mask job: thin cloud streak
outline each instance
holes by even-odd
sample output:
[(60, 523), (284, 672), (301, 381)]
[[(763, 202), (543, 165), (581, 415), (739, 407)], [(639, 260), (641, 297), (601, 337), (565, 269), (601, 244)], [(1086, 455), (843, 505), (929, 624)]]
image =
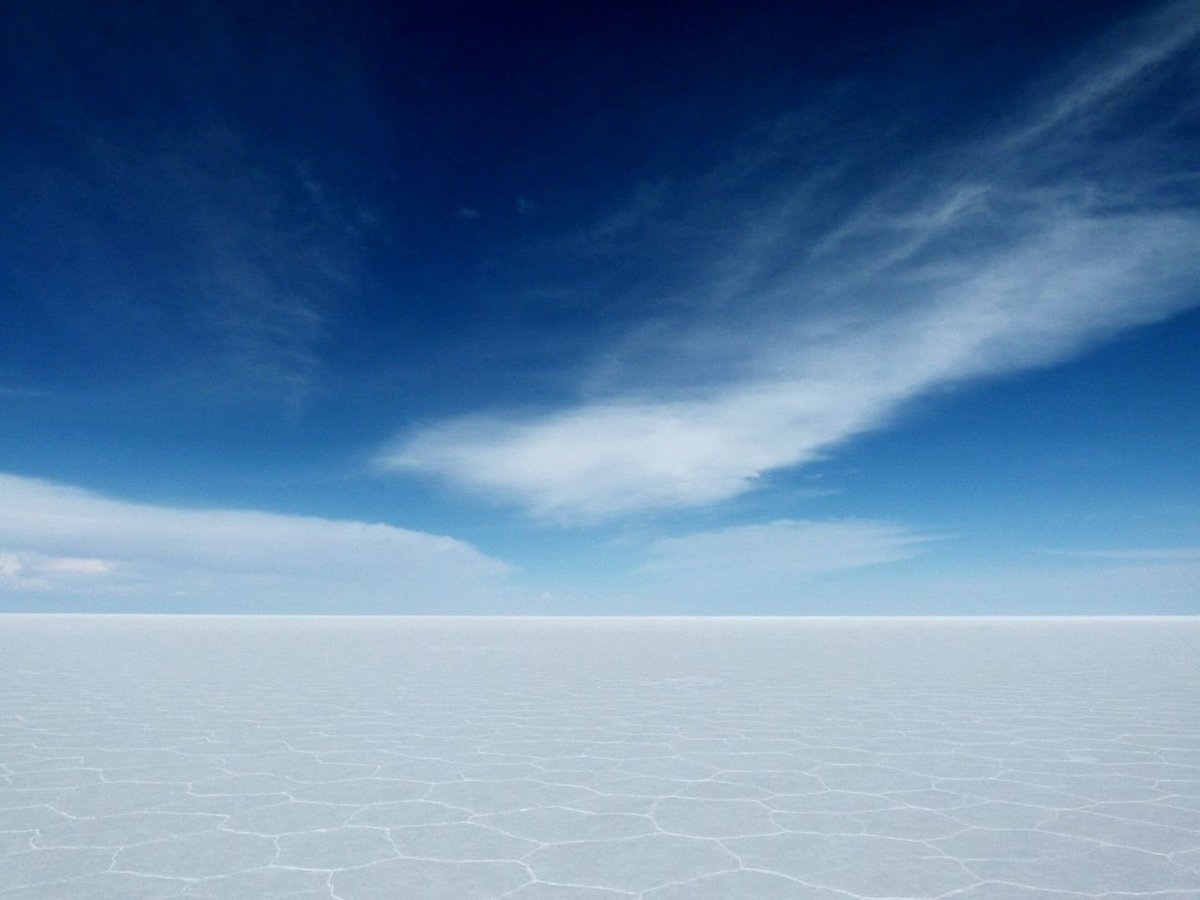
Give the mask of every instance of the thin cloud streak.
[(1114, 54), (1116, 58), (1104, 68), (1087, 72), (1053, 97), (1025, 127), (1016, 131), (1008, 143), (1010, 149), (1035, 140), (1048, 131), (1100, 105), (1133, 85), (1156, 66), (1168, 61), (1195, 42), (1200, 35), (1200, 17), (1192, 0), (1168, 4), (1125, 29), (1118, 29), (1114, 36), (1126, 43), (1125, 47)]
[(225, 609), (229, 602), (295, 609), (334, 609), (348, 596), (378, 611), (412, 612), (454, 608), (465, 596), (483, 603), (501, 596), (514, 567), (456, 539), (381, 524), (296, 516), (248, 510), (175, 508), (110, 499), (81, 489), (12, 475), (0, 475), (0, 591), (57, 595), (68, 600), (173, 599), (198, 610)]
[(35, 398), (39, 398), (47, 396), (47, 392), (34, 389), (8, 386), (0, 384), (0, 398), (20, 399)]
[[(641, 398), (593, 404), (528, 423), (468, 418), (419, 433), (387, 458), (393, 466), (437, 471), (464, 483), (521, 500), (546, 517), (597, 518), (641, 509), (696, 505), (721, 500), (750, 488), (754, 480), (770, 470), (812, 461), (840, 442), (885, 424), (907, 401), (939, 386), (1053, 362), (1124, 328), (1162, 318), (1188, 304), (1189, 277), (1173, 273), (1200, 271), (1200, 265), (1189, 258), (1200, 241), (1200, 229), (1185, 221), (1121, 220), (1093, 225), (1073, 221), (1036, 237), (981, 269), (917, 274), (909, 292), (923, 291), (933, 302), (868, 323), (828, 324), (823, 335), (797, 341), (795, 359), (761, 358), (761, 365), (778, 367), (777, 375), (734, 384), (695, 400), (646, 401)], [(1127, 229), (1139, 229), (1145, 240), (1131, 247)], [(1149, 289), (1153, 297), (1146, 303), (1138, 292)]]
[[(345, 294), (354, 288), (357, 270), (355, 245), (362, 236), (351, 211), (336, 204), (304, 164), (293, 158), (280, 165), (278, 148), (258, 145), (227, 127), (204, 127), (176, 136), (135, 143), (123, 134), (92, 145), (92, 164), (101, 172), (112, 193), (125, 198), (123, 214), (144, 216), (174, 240), (175, 270), (157, 274), (137, 302), (174, 302), (189, 345), (181, 364), (195, 368), (185, 375), (201, 381), (215, 395), (273, 399), (296, 412), (304, 407), (322, 366), (319, 350)], [(120, 248), (112, 248), (112, 258), (121, 258)]]
[(769, 582), (782, 579), (790, 580), (903, 560), (919, 552), (922, 544), (938, 539), (895, 523), (854, 519), (834, 521), (781, 520), (760, 524), (743, 525), (656, 540), (647, 547), (650, 559), (637, 570), (653, 577), (692, 583), (708, 583), (714, 578), (723, 581), (735, 581), (744, 588), (747, 582)]
[(1200, 548), (1181, 548), (1055, 552), (1056, 561), (1047, 560), (1048, 550), (1032, 556), (1016, 555), (1000, 566), (993, 564), (944, 574), (934, 558), (951, 536), (924, 532), (902, 523), (854, 519), (838, 521), (785, 520), (759, 525), (739, 526), (653, 542), (649, 548), (650, 557), (627, 587), (627, 606), (645, 614), (710, 613), (731, 607), (753, 614), (950, 614), (973, 609), (995, 614), (1182, 613), (1194, 609), (1200, 577)]
[(626, 593), (639, 598), (636, 605), (644, 612), (705, 612), (720, 608), (736, 597), (739, 608), (750, 610), (799, 603), (819, 592), (845, 574), (911, 559), (945, 536), (926, 533), (896, 522), (859, 519), (820, 521), (785, 519), (765, 523), (741, 525), (655, 540), (647, 546), (647, 560), (632, 572)]
[(112, 563), (98, 559), (47, 556), (43, 554), (26, 552), (16, 553), (4, 552), (0, 554), (0, 592), (6, 588), (27, 591), (41, 591), (53, 589), (56, 583), (60, 585), (69, 584), (76, 580), (73, 576), (93, 577), (110, 573), (113, 569)]
[(82, 350), (113, 361), (102, 365), (101, 389), (149, 382), (189, 398), (277, 405), (292, 414), (302, 413), (327, 382), (329, 345), (364, 282), (364, 246), (376, 230), (368, 204), (333, 145), (359, 145), (376, 127), (358, 65), (338, 39), (307, 41), (288, 21), (251, 52), (247, 19), (237, 3), (176, 4), (139, 10), (120, 4), (48, 4), (5, 20), (3, 31), (13, 124), (2, 145), (0, 225), (12, 250), (5, 256), (20, 303), (55, 310), (51, 326)]
[[(915, 399), (950, 386), (1060, 362), (1124, 330), (1163, 320), (1200, 302), (1194, 286), (1200, 282), (1200, 217), (1186, 203), (1171, 207), (1132, 196), (1123, 148), (1094, 144), (1078, 167), (1079, 146), (1111, 112), (1107, 105), (1117, 93), (1128, 99), (1153, 67), (1168, 64), (1194, 45), (1200, 30), (1200, 11), (1180, 4), (1139, 24), (1139, 43), (1094, 64), (1060, 93), (982, 144), (965, 147), (924, 171), (904, 173), (845, 220), (813, 236), (769, 220), (713, 265), (730, 284), (757, 285), (751, 294), (698, 303), (693, 317), (635, 328), (629, 346), (605, 361), (610, 369), (630, 358), (622, 391), (536, 418), (480, 414), (431, 425), (397, 441), (379, 457), (384, 468), (434, 473), (470, 489), (522, 505), (538, 517), (564, 521), (589, 521), (649, 510), (710, 504), (749, 490), (766, 472), (811, 462), (852, 437), (885, 426)], [(697, 362), (711, 373), (698, 390), (663, 389), (682, 382), (671, 370)], [(792, 260), (772, 281), (757, 277), (770, 253), (789, 253)]]
[(1200, 572), (1200, 560), (1146, 561), (1131, 560), (1112, 560), (1087, 567), (1074, 567), (1066, 571), (1048, 571), (1013, 565), (997, 570), (939, 576), (890, 577), (886, 579), (856, 579), (845, 584), (823, 584), (802, 599), (816, 608), (835, 609), (854, 614), (875, 614), (904, 610), (908, 614), (946, 614), (965, 610), (981, 610), (993, 615), (1094, 614), (1108, 615), (1191, 614), (1195, 612)]

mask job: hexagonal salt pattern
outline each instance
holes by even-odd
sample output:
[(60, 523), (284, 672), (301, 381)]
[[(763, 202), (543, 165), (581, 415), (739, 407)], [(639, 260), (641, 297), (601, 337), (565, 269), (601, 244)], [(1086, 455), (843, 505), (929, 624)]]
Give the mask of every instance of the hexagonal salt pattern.
[(319, 619), (0, 616), (0, 900), (427, 900), (759, 900), (1200, 898), (1200, 623), (1190, 620)]

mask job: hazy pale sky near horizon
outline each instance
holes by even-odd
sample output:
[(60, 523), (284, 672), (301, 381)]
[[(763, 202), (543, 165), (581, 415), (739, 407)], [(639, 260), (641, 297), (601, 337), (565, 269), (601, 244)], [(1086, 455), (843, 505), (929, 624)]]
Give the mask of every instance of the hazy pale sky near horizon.
[(439, 613), (1200, 613), (1200, 5), (1099, 2), (569, 4), (136, 2), (110, 4), (49, 0), (0, 12), (0, 520), (0, 611)]

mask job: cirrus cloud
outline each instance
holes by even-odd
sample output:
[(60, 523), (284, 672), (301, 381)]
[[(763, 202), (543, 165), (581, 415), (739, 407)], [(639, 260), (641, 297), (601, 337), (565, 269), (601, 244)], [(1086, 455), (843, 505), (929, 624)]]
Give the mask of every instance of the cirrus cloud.
[[(967, 382), (1061, 362), (1129, 329), (1160, 321), (1200, 303), (1200, 209), (1179, 166), (1181, 140), (1172, 121), (1143, 122), (1136, 141), (1119, 138), (1133, 106), (1153, 96), (1162, 75), (1187, 62), (1200, 34), (1200, 15), (1193, 4), (1175, 4), (1127, 25), (1064, 80), (986, 137), (898, 164), (892, 181), (830, 220), (805, 211), (837, 205), (837, 194), (853, 193), (826, 170), (762, 188), (746, 187), (744, 159), (696, 182), (698, 219), (716, 202), (734, 221), (719, 237), (690, 249), (695, 281), (677, 284), (664, 314), (630, 324), (627, 338), (603, 357), (601, 384), (582, 372), (583, 396), (573, 405), (532, 415), (485, 412), (430, 424), (398, 437), (377, 459), (384, 469), (432, 474), (552, 520), (590, 521), (637, 512), (712, 504), (746, 491), (769, 472), (809, 463), (853, 437), (886, 426), (919, 398)], [(661, 221), (640, 223), (650, 246)], [(1196, 111), (1177, 103), (1170, 110), (1178, 119)], [(677, 227), (676, 232), (703, 236), (704, 229)]]
[(1090, 220), (1062, 213), (1015, 245), (964, 259), (914, 266), (859, 283), (880, 298), (868, 317), (812, 319), (779, 326), (790, 336), (764, 335), (753, 351), (759, 374), (715, 387), (696, 397), (621, 396), (522, 421), (481, 415), (436, 424), (402, 440), (382, 456), (389, 468), (435, 472), (456, 482), (525, 504), (536, 514), (551, 518), (593, 519), (635, 511), (712, 503), (750, 489), (765, 472), (809, 462), (843, 441), (885, 424), (912, 400), (938, 388), (1057, 362), (1125, 329), (1162, 319), (1198, 301), (1193, 287), (1200, 275), (1200, 223), (1183, 216), (1143, 215)]

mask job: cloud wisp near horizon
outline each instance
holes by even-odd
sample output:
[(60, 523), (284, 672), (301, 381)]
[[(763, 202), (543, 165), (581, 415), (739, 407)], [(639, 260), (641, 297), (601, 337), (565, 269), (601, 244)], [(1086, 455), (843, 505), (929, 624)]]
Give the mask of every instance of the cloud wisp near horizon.
[[(569, 584), (538, 592), (516, 566), (456, 539), (377, 523), (288, 515), (244, 509), (181, 508), (110, 498), (70, 486), (0, 473), (0, 505), (7, 511), (0, 524), (0, 593), (53, 599), (64, 594), (90, 598), (98, 608), (125, 607), (180, 611), (337, 612), (346, 598), (352, 596), (359, 611), (388, 612), (399, 598), (410, 612), (432, 613), (537, 610), (575, 611)], [(610, 584), (587, 599), (611, 605), (617, 597), (634, 598), (631, 612), (666, 612), (688, 607), (681, 599), (701, 585), (757, 589), (810, 583), (817, 577), (907, 559), (934, 538), (895, 523), (858, 520), (826, 521), (783, 520), (653, 540), (637, 555), (643, 562), (613, 573)]]
[(468, 599), (482, 609), (511, 596), (506, 581), (517, 569), (459, 540), (378, 523), (289, 515), (244, 509), (190, 509), (111, 499), (82, 489), (0, 473), (0, 592), (17, 591), (36, 596), (67, 592), (95, 599), (103, 608), (114, 602), (161, 610), (219, 608), (244, 611), (333, 611), (349, 596), (364, 610), (387, 611), (398, 600), (422, 611), (451, 611)]
[(784, 519), (650, 539), (625, 566), (614, 564), (605, 582), (583, 590), (571, 581), (546, 580), (457, 539), (382, 524), (236, 509), (179, 508), (105, 497), (76, 487), (0, 474), (0, 604), (25, 597), (27, 611), (58, 611), (65, 597), (94, 611), (211, 613), (342, 613), (350, 600), (355, 613), (392, 614), (398, 610), (424, 615), (505, 614), (720, 614), (733, 608), (755, 614), (870, 613), (946, 614), (970, 605), (1000, 613), (1042, 612), (1049, 596), (1061, 607), (1127, 613), (1138, 608), (1170, 613), (1185, 608), (1200, 572), (1200, 548), (1032, 551), (1022, 566), (945, 573), (904, 567), (957, 536), (929, 533), (895, 522), (860, 519), (814, 520)]
[[(379, 455), (379, 465), (399, 472), (428, 473), (551, 521), (583, 523), (661, 510), (716, 504), (750, 490), (771, 472), (813, 462), (853, 437), (887, 426), (921, 397), (968, 382), (1062, 362), (1125, 330), (1161, 321), (1200, 302), (1200, 218), (1187, 197), (1171, 199), (1168, 187), (1186, 176), (1186, 163), (1171, 161), (1169, 127), (1149, 120), (1134, 139), (1120, 135), (1134, 109), (1151, 102), (1162, 80), (1190, 64), (1200, 27), (1200, 11), (1177, 3), (1118, 30), (1121, 43), (1101, 42), (1050, 95), (1031, 101), (1000, 128), (928, 154), (917, 164), (899, 165), (891, 180), (836, 217), (807, 216), (826, 171), (784, 186), (740, 200), (729, 235), (694, 247), (691, 268), (712, 278), (704, 289), (683, 282), (665, 290), (694, 299), (664, 306), (684, 310), (631, 324), (626, 340), (606, 355), (609, 389), (578, 373), (587, 391), (573, 404), (538, 413), (478, 412), (408, 430)], [(746, 190), (744, 159), (706, 176), (730, 196)]]

